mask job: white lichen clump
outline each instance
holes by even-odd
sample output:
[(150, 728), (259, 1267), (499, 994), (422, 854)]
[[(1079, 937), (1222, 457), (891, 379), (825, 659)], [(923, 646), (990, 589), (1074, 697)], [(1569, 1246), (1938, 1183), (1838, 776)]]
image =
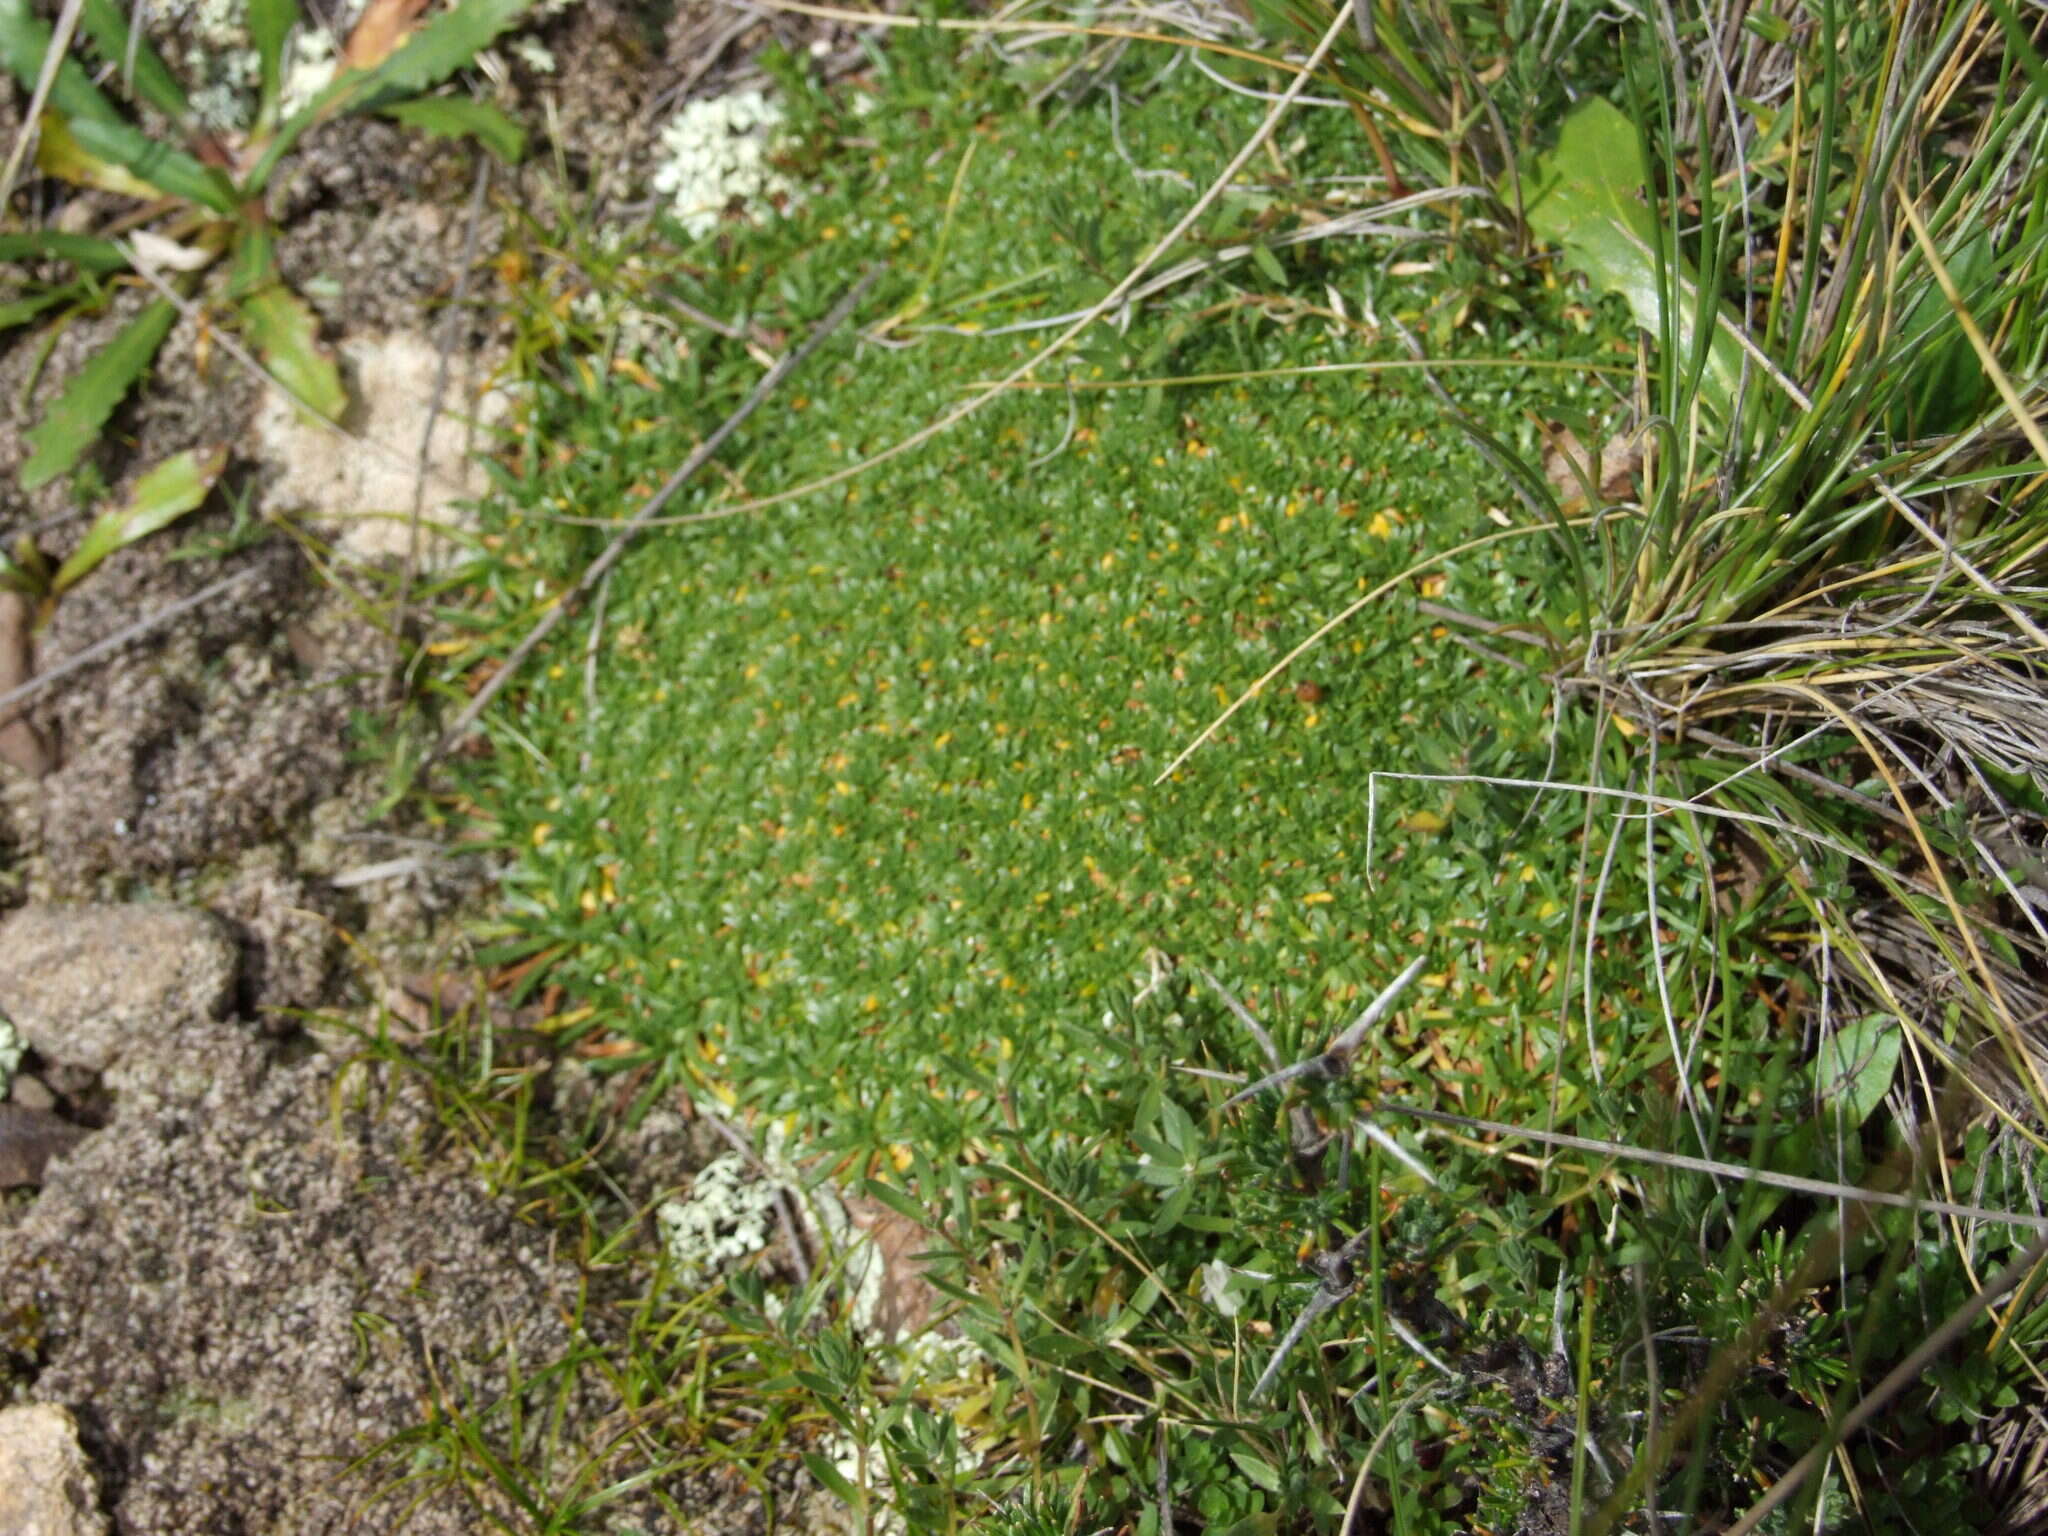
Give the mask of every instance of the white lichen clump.
[(18, 1069), (24, 1052), (25, 1046), (15, 1028), (4, 1016), (0, 1016), (0, 1097), (4, 1097), (9, 1090), (13, 1078)]
[(724, 212), (737, 201), (750, 207), (773, 206), (774, 198), (792, 196), (795, 188), (768, 163), (774, 131), (782, 121), (781, 109), (761, 90), (752, 89), (691, 103), (662, 130), (661, 141), (667, 157), (651, 177), (654, 192), (669, 199), (674, 216), (694, 239), (713, 231)]
[(697, 1174), (687, 1200), (665, 1202), (656, 1210), (657, 1224), (666, 1251), (685, 1285), (697, 1284), (766, 1248), (777, 1191), (771, 1183), (747, 1179), (742, 1158), (728, 1153), (710, 1162)]

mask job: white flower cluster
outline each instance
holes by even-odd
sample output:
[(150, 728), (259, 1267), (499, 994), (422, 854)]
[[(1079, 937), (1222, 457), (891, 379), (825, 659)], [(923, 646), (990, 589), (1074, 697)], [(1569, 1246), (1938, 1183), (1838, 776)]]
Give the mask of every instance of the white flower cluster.
[(713, 1160), (697, 1174), (687, 1200), (664, 1202), (655, 1213), (663, 1244), (685, 1286), (695, 1284), (766, 1247), (777, 1188), (769, 1182), (747, 1179), (742, 1158), (730, 1153)]
[(793, 186), (767, 163), (773, 133), (783, 118), (780, 108), (760, 89), (751, 89), (691, 103), (662, 130), (661, 141), (667, 157), (651, 177), (654, 192), (669, 199), (674, 215), (694, 239), (714, 230), (722, 213), (736, 200), (752, 204), (795, 192)]

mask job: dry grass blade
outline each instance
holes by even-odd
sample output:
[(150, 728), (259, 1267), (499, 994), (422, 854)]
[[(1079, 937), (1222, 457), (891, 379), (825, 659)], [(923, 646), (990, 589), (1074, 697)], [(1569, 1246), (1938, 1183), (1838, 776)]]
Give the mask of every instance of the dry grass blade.
[(1376, 1112), (1403, 1115), (1472, 1132), (1530, 1140), (1547, 1145), (1778, 1188), (1820, 1198), (1934, 1213), (1962, 1220), (2004, 1224), (2048, 1232), (2048, 1215), (1988, 1208), (1930, 1198), (1923, 1198), (1753, 1168), (1745, 1165), (1637, 1147), (1625, 1143), (1571, 1135), (1475, 1118), (1393, 1101), (1383, 1101), (1376, 1106)]

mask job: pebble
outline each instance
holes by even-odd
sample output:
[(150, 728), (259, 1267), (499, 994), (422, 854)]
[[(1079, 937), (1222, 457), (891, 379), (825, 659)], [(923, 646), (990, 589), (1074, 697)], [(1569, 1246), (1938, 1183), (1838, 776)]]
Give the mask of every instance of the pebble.
[(0, 1531), (13, 1536), (104, 1536), (109, 1526), (99, 1510), (95, 1480), (77, 1440), (77, 1426), (70, 1412), (54, 1405), (36, 1404), (0, 1409)]
[(184, 1023), (222, 1018), (235, 997), (240, 959), (238, 943), (222, 922), (202, 910), (167, 904), (25, 906), (0, 927), (0, 1010), (45, 1061), (105, 1072), (140, 1036), (156, 1037)]

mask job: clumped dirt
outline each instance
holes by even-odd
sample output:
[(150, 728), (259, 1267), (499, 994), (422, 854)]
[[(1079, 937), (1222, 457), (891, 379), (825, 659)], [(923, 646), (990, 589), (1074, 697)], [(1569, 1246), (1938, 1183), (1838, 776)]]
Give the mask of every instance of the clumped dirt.
[[(170, 901), (211, 910), (240, 943), (239, 991), (228, 1020), (174, 1020), (102, 1078), (29, 1053), (24, 1086), (94, 1133), (50, 1165), (44, 1188), (0, 1196), (0, 1402), (51, 1402), (73, 1410), (115, 1532), (303, 1533), (395, 1528), (418, 1486), (364, 1512), (372, 1496), (416, 1465), (350, 1461), (452, 1400), (479, 1407), (568, 1350), (580, 1277), (558, 1240), (485, 1187), (444, 1130), (422, 1074), (356, 1062), (344, 1036), (304, 1028), (306, 1009), (371, 1020), (379, 966), (396, 975), (442, 959), (458, 919), (488, 904), (492, 862), (382, 804), (381, 752), (403, 648), (387, 632), (393, 566), (335, 563), (319, 526), (265, 521), (286, 466), (264, 460), (255, 427), (265, 387), (225, 353), (209, 319), (183, 318), (92, 454), (86, 493), (62, 481), (25, 494), (17, 478), (41, 404), (154, 296), (127, 282), (102, 313), (0, 336), (0, 542), (30, 534), (53, 561), (77, 545), (98, 506), (148, 466), (191, 446), (229, 445), (231, 466), (208, 505), (170, 531), (113, 556), (55, 605), (34, 643), (34, 668), (46, 675), (137, 622), (228, 579), (232, 587), (55, 683), (27, 708), (55, 764), (39, 781), (0, 766), (0, 912), (29, 902)], [(556, 60), (551, 74), (508, 60), (496, 97), (531, 133), (528, 163), (479, 175), (477, 152), (378, 121), (345, 121), (316, 131), (284, 167), (271, 197), (283, 275), (312, 302), (329, 346), (394, 334), (453, 348), (457, 377), (484, 371), (510, 331), (492, 264), (514, 220), (564, 193), (597, 209), (630, 207), (666, 116), (688, 96), (730, 89), (762, 45), (848, 39), (785, 18), (745, 25), (731, 11), (582, 0), (532, 32)], [(610, 1172), (639, 1199), (679, 1183), (704, 1153), (673, 1124), (614, 1136)], [(671, 1480), (659, 1491), (706, 1533), (760, 1529), (763, 1500), (734, 1482)], [(133, 205), (30, 177), (12, 212), (96, 228)], [(517, 1515), (429, 1482), (406, 1530), (468, 1534)], [(588, 1381), (570, 1399), (565, 1466), (616, 1430), (616, 1403)], [(649, 1493), (608, 1510), (594, 1529), (682, 1530)], [(25, 97), (0, 77), (0, 147), (13, 143)], [(353, 878), (378, 863), (404, 862), (399, 874)]]

